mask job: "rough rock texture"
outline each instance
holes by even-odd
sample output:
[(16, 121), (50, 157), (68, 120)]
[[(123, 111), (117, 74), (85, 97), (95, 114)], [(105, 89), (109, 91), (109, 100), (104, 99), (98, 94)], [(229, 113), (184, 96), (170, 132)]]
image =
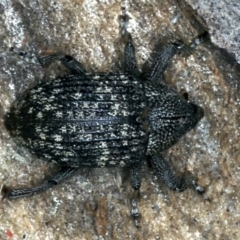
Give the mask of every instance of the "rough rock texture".
[[(154, 239), (239, 239), (240, 210), (239, 197), (240, 173), (239, 175), (240, 156), (239, 142), (240, 136), (240, 93), (239, 89), (240, 67), (224, 50), (220, 50), (209, 41), (199, 45), (191, 55), (176, 55), (166, 72), (166, 81), (181, 92), (187, 92), (190, 100), (195, 102), (204, 108), (205, 116), (198, 126), (181, 139), (179, 143), (166, 152), (166, 156), (179, 172), (189, 170), (198, 176), (200, 184), (206, 187), (210, 202), (190, 190), (180, 193), (171, 192), (145, 165), (139, 205), (142, 216), (141, 221), (142, 227), (137, 229), (129, 215), (130, 209), (130, 198), (132, 193), (126, 169), (99, 169), (93, 170), (83, 169), (73, 178), (49, 191), (32, 197), (9, 202), (5, 200), (0, 204), (0, 239)], [(122, 68), (123, 58), (123, 44), (120, 40), (119, 21), (121, 6), (125, 5), (130, 19), (128, 29), (132, 34), (136, 47), (137, 56), (140, 67), (148, 60), (154, 45), (161, 39), (165, 42), (179, 39), (188, 44), (205, 29), (194, 17), (197, 13), (184, 6), (184, 2), (171, 0), (167, 1), (129, 1), (125, 4), (120, 1), (98, 1), (64, 0), (54, 1), (32, 0), (13, 0), (6, 1), (0, 0), (0, 7), (0, 128), (0, 184), (17, 187), (35, 185), (54, 171), (55, 166), (44, 162), (31, 155), (27, 150), (15, 144), (3, 125), (3, 118), (12, 103), (26, 90), (47, 78), (53, 78), (57, 75), (64, 74), (65, 70), (61, 65), (54, 64), (48, 68), (44, 68), (24, 62), (8, 50), (13, 46), (35, 53), (62, 52), (73, 55), (84, 64), (89, 71), (108, 71)]]
[(223, 1), (209, 0), (186, 0), (193, 8), (202, 19), (204, 19), (206, 27), (211, 35), (212, 42), (221, 48), (226, 49), (230, 53), (234, 55), (238, 62), (240, 62), (240, 29), (239, 25), (240, 13), (240, 2), (237, 0), (227, 0)]

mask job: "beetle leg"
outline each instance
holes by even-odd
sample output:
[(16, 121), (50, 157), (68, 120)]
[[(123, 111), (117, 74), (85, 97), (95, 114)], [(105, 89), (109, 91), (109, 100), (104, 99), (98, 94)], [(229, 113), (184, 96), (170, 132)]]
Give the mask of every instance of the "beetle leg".
[(131, 74), (135, 75), (139, 75), (139, 72), (135, 55), (135, 49), (131, 35), (127, 30), (127, 27), (128, 17), (125, 10), (123, 10), (123, 12), (120, 18), (120, 20), (121, 34), (126, 43), (124, 51), (124, 57), (125, 61), (124, 62), (124, 68), (125, 72)]
[(61, 61), (62, 64), (67, 68), (74, 74), (84, 74), (86, 71), (82, 64), (72, 57), (71, 56), (59, 53), (55, 53), (47, 55), (39, 56), (35, 56), (37, 55), (33, 54), (23, 51), (19, 51), (19, 50), (15, 48), (11, 48), (10, 51), (16, 54), (21, 58), (30, 63), (37, 64), (46, 65), (56, 61)]
[(69, 167), (63, 167), (49, 179), (45, 181), (40, 185), (36, 187), (21, 189), (13, 189), (13, 190), (7, 187), (6, 186), (2, 188), (2, 192), (3, 198), (12, 199), (14, 199), (29, 196), (33, 195), (34, 193), (38, 193), (46, 190), (58, 184), (68, 178), (72, 176), (78, 169), (79, 168)]
[(209, 40), (210, 38), (209, 34), (207, 33), (209, 32), (204, 31), (203, 33), (196, 38), (192, 40), (191, 45), (190, 43), (189, 48), (194, 49), (200, 44), (205, 41)]
[(58, 60), (67, 68), (74, 74), (84, 74), (86, 71), (82, 64), (72, 57), (71, 56), (58, 53), (54, 53), (49, 55), (43, 56), (38, 57), (38, 59), (41, 65), (46, 65)]
[(125, 46), (124, 54), (125, 62), (125, 72), (129, 73), (130, 74), (134, 74), (132, 75), (138, 76), (139, 74), (139, 72), (136, 59), (135, 56), (135, 47), (134, 47), (130, 33), (126, 33), (129, 35), (128, 38), (127, 42)]
[(209, 39), (209, 34), (206, 32), (202, 33), (199, 37), (195, 38), (189, 46), (182, 43), (181, 41), (177, 41), (173, 43), (170, 43), (163, 47), (157, 47), (154, 59), (154, 61), (151, 67), (150, 72), (147, 76), (148, 80), (151, 81), (162, 81), (163, 79), (163, 74), (168, 64), (172, 58), (178, 51), (178, 49), (182, 49), (183, 52), (187, 52), (191, 55), (192, 50), (198, 46), (199, 44), (208, 39)]
[(154, 61), (151, 67), (148, 76), (147, 74), (147, 79), (150, 81), (162, 81), (163, 79), (163, 74), (168, 64), (172, 58), (177, 52), (177, 51), (180, 46), (179, 44), (171, 43), (165, 46), (160, 48), (161, 49), (157, 49), (154, 59)]
[(189, 173), (185, 176), (181, 178), (177, 177), (168, 162), (160, 155), (152, 155), (151, 158), (151, 162), (153, 166), (157, 171), (158, 174), (171, 190), (174, 190), (180, 192), (190, 187), (193, 187), (199, 194), (203, 194), (204, 192), (204, 188), (198, 185), (195, 177), (190, 173)]
[(130, 169), (131, 179), (131, 183), (132, 187), (134, 190), (134, 196), (131, 203), (132, 205), (132, 207), (131, 214), (134, 219), (135, 223), (136, 226), (139, 227), (139, 221), (140, 214), (137, 205), (137, 199), (139, 199), (140, 195), (141, 177), (141, 170), (139, 166), (132, 166)]
[(120, 25), (122, 38), (123, 37), (126, 35), (127, 31), (127, 25), (129, 17), (128, 16), (126, 13), (126, 9), (124, 6), (122, 9), (122, 14), (120, 16)]

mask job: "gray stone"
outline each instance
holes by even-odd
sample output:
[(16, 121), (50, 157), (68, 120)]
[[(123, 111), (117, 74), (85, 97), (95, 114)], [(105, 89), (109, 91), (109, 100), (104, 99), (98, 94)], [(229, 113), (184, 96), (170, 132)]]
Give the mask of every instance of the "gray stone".
[(230, 0), (226, 1), (222, 1), (212, 0), (213, 1), (205, 0), (187, 0), (187, 1), (204, 21), (209, 32), (210, 33), (212, 42), (221, 48), (226, 49), (229, 53), (233, 54), (236, 60), (240, 63), (240, 6), (240, 2), (237, 0), (230, 1)]

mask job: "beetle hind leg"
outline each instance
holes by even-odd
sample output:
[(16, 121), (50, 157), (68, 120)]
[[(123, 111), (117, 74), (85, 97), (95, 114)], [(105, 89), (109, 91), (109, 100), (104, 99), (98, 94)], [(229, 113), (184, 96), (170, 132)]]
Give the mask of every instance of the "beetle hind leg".
[(45, 191), (60, 183), (61, 182), (70, 177), (78, 170), (78, 168), (70, 167), (62, 167), (59, 171), (54, 174), (51, 178), (45, 181), (41, 184), (35, 187), (28, 188), (22, 189), (12, 189), (5, 186), (4, 185), (1, 192), (2, 198), (13, 199), (29, 196), (32, 196), (33, 194)]
[(10, 51), (16, 54), (27, 62), (35, 64), (46, 65), (53, 63), (51, 62), (59, 61), (74, 74), (84, 74), (87, 72), (86, 71), (83, 65), (74, 58), (72, 56), (59, 53), (55, 53), (47, 55), (39, 56), (34, 55), (36, 54), (31, 54), (27, 52), (18, 50), (18, 49), (12, 47), (11, 49), (10, 47)]
[(82, 64), (79, 62), (74, 58), (68, 55), (63, 54), (59, 53), (56, 53), (48, 55), (38, 57), (38, 61), (39, 61), (41, 65), (46, 65), (59, 60), (60, 62), (74, 74), (84, 74), (86, 71)]

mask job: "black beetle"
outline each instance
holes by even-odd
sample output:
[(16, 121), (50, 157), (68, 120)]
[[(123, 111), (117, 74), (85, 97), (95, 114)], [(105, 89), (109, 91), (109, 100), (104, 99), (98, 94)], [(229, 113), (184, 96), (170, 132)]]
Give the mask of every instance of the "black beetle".
[[(61, 169), (50, 178), (37, 187), (13, 190), (5, 187), (5, 198), (12, 199), (27, 196), (48, 189), (74, 174), (80, 168), (128, 166), (131, 172), (131, 180), (133, 189), (138, 193), (141, 185), (140, 168), (147, 155), (160, 177), (172, 190), (181, 191), (192, 185), (200, 194), (205, 190), (197, 184), (195, 179), (191, 174), (186, 177), (178, 178), (168, 163), (160, 153), (175, 144), (185, 133), (194, 128), (203, 115), (202, 108), (193, 103), (189, 102), (164, 83), (163, 73), (169, 62), (181, 45), (174, 43), (170, 43), (157, 52), (154, 62), (148, 74), (144, 76), (138, 70), (132, 38), (125, 28), (125, 24), (122, 24), (123, 29), (122, 33), (126, 41), (125, 52), (125, 73), (88, 74), (80, 63), (70, 56), (62, 54), (54, 54), (37, 58), (43, 66), (59, 59), (73, 74), (39, 84), (26, 93), (23, 98), (13, 105), (10, 111), (5, 118), (5, 124), (11, 135), (16, 138), (34, 154), (47, 161), (53, 161), (61, 165)], [(132, 215), (136, 218), (139, 214), (136, 205), (136, 199), (132, 200)]]

